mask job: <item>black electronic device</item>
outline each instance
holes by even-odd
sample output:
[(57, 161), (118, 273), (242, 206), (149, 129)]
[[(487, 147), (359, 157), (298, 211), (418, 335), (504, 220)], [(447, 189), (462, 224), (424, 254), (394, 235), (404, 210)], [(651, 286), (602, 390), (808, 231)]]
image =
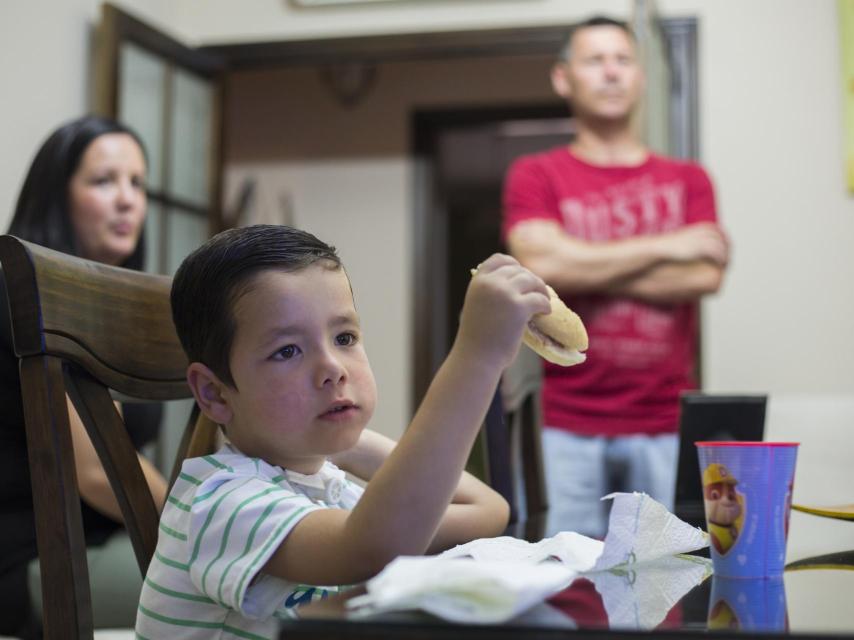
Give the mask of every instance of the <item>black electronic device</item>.
[(674, 513), (683, 520), (695, 526), (706, 528), (697, 449), (694, 443), (698, 441), (763, 441), (764, 433), (767, 395), (708, 394), (697, 392), (685, 392), (680, 399), (680, 430)]

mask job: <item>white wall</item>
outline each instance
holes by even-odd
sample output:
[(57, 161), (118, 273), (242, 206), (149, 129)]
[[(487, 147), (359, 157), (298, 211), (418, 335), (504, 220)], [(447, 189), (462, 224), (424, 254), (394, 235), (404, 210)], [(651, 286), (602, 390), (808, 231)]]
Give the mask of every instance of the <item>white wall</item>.
[(701, 22), (701, 114), (703, 159), (716, 179), (720, 208), (734, 245), (734, 256), (723, 294), (705, 306), (705, 378), (711, 390), (770, 391), (776, 393), (854, 393), (854, 341), (849, 338), (854, 312), (854, 256), (850, 249), (854, 233), (854, 197), (845, 191), (842, 116), (841, 57), (835, 1), (720, 0), (713, 2), (670, 0), (659, 4), (668, 13), (699, 15)]
[(65, 2), (51, 2), (47, 0), (33, 0), (26, 2), (5, 2), (0, 5), (0, 111), (0, 137), (2, 148), (0, 155), (0, 228), (5, 232), (26, 170), (38, 147), (50, 131), (59, 123), (83, 113), (86, 107), (88, 91), (89, 26), (93, 0), (69, 0)]

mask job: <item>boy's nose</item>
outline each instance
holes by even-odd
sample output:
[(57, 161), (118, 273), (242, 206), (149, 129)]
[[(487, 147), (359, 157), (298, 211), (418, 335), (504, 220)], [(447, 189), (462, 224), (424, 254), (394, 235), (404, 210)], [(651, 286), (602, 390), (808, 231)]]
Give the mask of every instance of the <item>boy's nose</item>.
[(346, 370), (338, 358), (332, 352), (324, 352), (320, 357), (317, 369), (316, 378), (317, 387), (323, 387), (330, 384), (337, 385), (346, 378)]

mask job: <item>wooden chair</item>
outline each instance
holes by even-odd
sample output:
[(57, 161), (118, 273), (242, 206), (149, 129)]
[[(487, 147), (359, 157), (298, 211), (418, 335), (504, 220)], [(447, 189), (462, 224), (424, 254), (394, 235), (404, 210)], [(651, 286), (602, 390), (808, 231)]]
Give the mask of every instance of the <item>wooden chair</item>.
[[(484, 444), (486, 451), (486, 477), (491, 486), (505, 497), (511, 507), (511, 524), (515, 535), (534, 541), (542, 538), (548, 506), (544, 476), (542, 445), (542, 419), (540, 405), (542, 365), (537, 355), (526, 348), (522, 348), (517, 359), (505, 372), (487, 415), (484, 427)], [(516, 495), (520, 487), (524, 497)]]
[[(106, 266), (59, 253), (7, 235), (0, 237), (0, 259), (7, 286), (14, 349), (19, 361), (42, 585), (45, 638), (93, 638), (93, 628), (86, 552), (66, 399), (70, 396), (98, 453), (116, 495), (143, 575), (154, 552), (158, 529), (158, 513), (111, 392), (119, 397), (158, 401), (192, 397), (185, 380), (186, 359), (173, 328), (169, 303), (170, 278)], [(192, 449), (209, 452), (215, 430), (208, 422), (195, 429), (196, 416), (194, 411), (179, 452), (179, 461)]]

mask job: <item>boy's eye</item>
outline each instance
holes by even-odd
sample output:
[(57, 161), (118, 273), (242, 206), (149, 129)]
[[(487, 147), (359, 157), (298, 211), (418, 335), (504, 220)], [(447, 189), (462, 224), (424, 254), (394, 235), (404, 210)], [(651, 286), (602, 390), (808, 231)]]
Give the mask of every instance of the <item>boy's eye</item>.
[(295, 357), (299, 352), (299, 348), (295, 345), (287, 345), (277, 351), (274, 355), (286, 360)]
[(356, 343), (356, 337), (354, 334), (347, 332), (349, 333), (343, 333), (336, 336), (336, 344), (340, 346), (351, 346)]

